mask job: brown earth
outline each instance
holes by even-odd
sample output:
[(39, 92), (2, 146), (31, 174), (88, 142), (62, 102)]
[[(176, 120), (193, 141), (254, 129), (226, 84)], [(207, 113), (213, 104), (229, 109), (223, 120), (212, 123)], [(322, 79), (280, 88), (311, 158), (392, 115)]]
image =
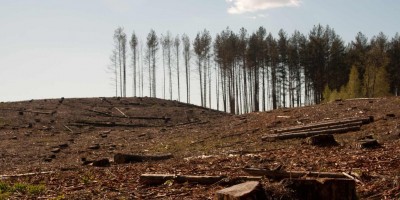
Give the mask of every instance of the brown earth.
[[(17, 199), (204, 199), (212, 199), (217, 191), (228, 186), (223, 184), (203, 185), (170, 182), (157, 186), (147, 186), (139, 183), (139, 176), (144, 173), (164, 173), (190, 175), (224, 175), (230, 177), (248, 175), (240, 169), (244, 167), (253, 167), (274, 169), (281, 164), (284, 170), (341, 172), (357, 172), (362, 183), (357, 183), (357, 194), (362, 199), (395, 199), (400, 197), (400, 98), (391, 98), (349, 100), (299, 108), (285, 109), (241, 115), (232, 115), (183, 103), (150, 98), (104, 98), (35, 100), (18, 102), (0, 103), (0, 167), (1, 183), (12, 184), (16, 183), (45, 184), (45, 190), (39, 194), (30, 194), (18, 192), (3, 194), (6, 198)], [(319, 147), (306, 144), (304, 139), (269, 142), (262, 141), (261, 137), (270, 133), (272, 129), (327, 120), (363, 116), (374, 116), (374, 122), (361, 127), (361, 131), (335, 135), (335, 139), (339, 142), (339, 146)], [(162, 161), (141, 162), (128, 164), (116, 164), (112, 162), (113, 156), (117, 153), (140, 154), (156, 154), (171, 153), (175, 158)], [(282, 184), (263, 178), (262, 183), (272, 199), (287, 199), (296, 198)], [(373, 149), (362, 149), (357, 146), (357, 139), (371, 134), (383, 147)], [(108, 157), (111, 161), (111, 167), (96, 167), (82, 164), (82, 158), (92, 161)], [(26, 173), (52, 172), (47, 174), (24, 175), (17, 177), (8, 177), (4, 175), (26, 174)]]

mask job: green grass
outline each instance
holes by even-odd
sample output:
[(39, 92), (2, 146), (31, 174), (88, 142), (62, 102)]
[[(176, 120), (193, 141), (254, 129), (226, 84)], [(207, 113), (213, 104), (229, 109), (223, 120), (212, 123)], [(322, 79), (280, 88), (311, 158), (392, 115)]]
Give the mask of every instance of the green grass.
[(4, 199), (8, 199), (9, 196), (16, 192), (32, 196), (37, 195), (43, 194), (46, 189), (47, 188), (43, 185), (38, 185), (26, 183), (18, 183), (12, 184), (4, 182), (0, 182), (0, 200)]

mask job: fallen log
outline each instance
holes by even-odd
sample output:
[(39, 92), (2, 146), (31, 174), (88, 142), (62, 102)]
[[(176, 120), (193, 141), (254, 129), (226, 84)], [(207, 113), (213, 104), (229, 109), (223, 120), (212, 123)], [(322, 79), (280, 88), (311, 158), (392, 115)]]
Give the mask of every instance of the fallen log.
[(102, 115), (106, 117), (116, 118), (120, 118), (135, 119), (152, 120), (170, 120), (170, 118), (166, 117), (153, 117), (137, 116), (126, 116), (128, 115), (120, 116), (112, 115), (112, 114), (95, 110), (89, 109), (83, 109), (87, 111), (96, 113)]
[(367, 124), (373, 122), (373, 117), (371, 116), (367, 117), (357, 118), (348, 118), (333, 120), (325, 121), (314, 123), (309, 124), (305, 125), (295, 126), (284, 128), (276, 129), (272, 131), (275, 133), (282, 133), (295, 131), (308, 130), (315, 128), (324, 127), (335, 126), (343, 124), (348, 124), (360, 122), (363, 124)]
[(266, 195), (264, 190), (260, 182), (256, 181), (250, 181), (248, 182), (242, 183), (234, 186), (217, 191), (215, 198), (217, 200), (232, 200), (251, 199), (266, 199)]
[(38, 172), (26, 173), (21, 174), (5, 175), (0, 175), (0, 180), (2, 179), (11, 178), (24, 177), (29, 176), (33, 176), (47, 174), (51, 174), (56, 172), (53, 171), (46, 171), (42, 172)]
[(243, 168), (243, 171), (253, 176), (264, 176), (268, 178), (274, 179), (295, 178), (309, 177), (328, 178), (348, 178), (343, 173), (337, 172), (315, 172), (309, 171), (311, 172), (303, 171), (281, 171), (265, 169), (255, 168)]
[(179, 175), (176, 177), (176, 181), (180, 183), (186, 183), (184, 182), (193, 183), (208, 185), (216, 183), (222, 180), (226, 176), (207, 176), (189, 175)]
[(63, 126), (70, 131), (72, 133), (74, 133), (74, 131), (66, 125)]
[(320, 126), (307, 128), (296, 130), (289, 130), (277, 133), (278, 134), (286, 134), (298, 132), (313, 131), (319, 131), (331, 129), (345, 128), (357, 126), (362, 126), (363, 124), (363, 122), (361, 121), (358, 121), (354, 122), (349, 122), (337, 124), (330, 124), (326, 126)]
[(317, 135), (324, 134), (334, 134), (345, 133), (353, 131), (358, 131), (360, 130), (360, 126), (355, 126), (351, 127), (341, 128), (334, 129), (330, 129), (315, 131), (309, 131), (293, 133), (283, 134), (272, 134), (263, 136), (262, 139), (264, 141), (269, 141), (282, 140), (298, 138), (305, 138)]
[(18, 112), (23, 114), (24, 113), (28, 113), (41, 114), (52, 115), (56, 113), (56, 111), (45, 111), (29, 110), (18, 109), (10, 108), (1, 108), (0, 110), (11, 111), (13, 111)]
[(139, 179), (139, 182), (146, 185), (156, 185), (163, 184), (167, 181), (169, 180), (173, 180), (177, 177), (176, 176), (175, 174), (142, 174)]
[(163, 184), (167, 181), (172, 180), (181, 183), (194, 183), (206, 185), (214, 184), (215, 183), (222, 180), (226, 176), (207, 176), (189, 175), (185, 175), (165, 174), (142, 174), (139, 179), (139, 180), (142, 184), (151, 185)]
[(129, 118), (126, 114), (116, 107), (114, 107), (117, 111), (121, 113), (125, 118)]
[(112, 114), (108, 113), (95, 110), (89, 109), (85, 109), (83, 110), (91, 112), (106, 116), (111, 117), (112, 117)]
[(90, 121), (86, 121), (80, 120), (73, 123), (68, 124), (70, 125), (75, 126), (87, 126), (104, 127), (157, 127), (157, 126), (145, 124), (130, 124), (111, 122), (106, 122)]
[(132, 163), (135, 162), (154, 161), (164, 160), (173, 158), (173, 155), (171, 154), (157, 155), (134, 155), (117, 153), (117, 154), (114, 155), (114, 162), (118, 164)]

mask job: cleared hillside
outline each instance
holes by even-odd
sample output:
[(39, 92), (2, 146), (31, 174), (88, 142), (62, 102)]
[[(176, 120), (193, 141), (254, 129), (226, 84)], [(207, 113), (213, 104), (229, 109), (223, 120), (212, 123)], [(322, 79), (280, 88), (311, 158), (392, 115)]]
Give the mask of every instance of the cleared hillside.
[[(32, 198), (36, 197), (73, 199), (83, 198), (110, 199), (123, 197), (134, 199), (203, 199), (212, 198), (216, 191), (227, 186), (223, 184), (205, 185), (173, 182), (156, 186), (147, 186), (139, 182), (140, 175), (144, 173), (161, 173), (191, 175), (222, 175), (230, 177), (248, 175), (241, 168), (248, 167), (274, 169), (280, 166), (285, 170), (302, 171), (353, 172), (360, 175), (359, 180), (363, 183), (357, 183), (357, 192), (360, 197), (391, 198), (399, 197), (400, 159), (400, 98), (366, 99), (340, 101), (301, 108), (285, 109), (241, 115), (232, 115), (217, 111), (177, 102), (150, 98), (90, 98), (88, 99), (54, 99), (4, 103), (0, 103), (0, 173), (4, 175), (23, 174), (33, 172), (52, 172), (48, 174), (30, 175), (12, 178), (3, 176), (3, 182), (10, 185), (19, 182), (34, 184), (44, 184), (45, 190), (37, 194), (10, 192), (2, 195), (18, 198)], [(333, 135), (340, 145), (329, 147), (318, 147), (307, 144), (304, 139), (295, 139), (271, 142), (261, 140), (263, 136), (274, 134), (276, 129), (344, 119), (371, 116), (375, 120), (371, 123), (362, 125), (361, 130)], [(121, 164), (112, 163), (113, 158), (116, 153), (139, 154), (171, 154), (175, 157), (169, 160)], [(262, 183), (272, 197), (279, 199), (280, 197), (293, 198), (293, 194), (283, 188), (283, 186), (264, 177)], [(381, 148), (365, 149), (358, 147), (358, 139), (371, 135), (381, 144)], [(82, 159), (93, 160), (108, 158), (112, 161), (110, 167), (96, 167), (89, 165), (83, 165)]]

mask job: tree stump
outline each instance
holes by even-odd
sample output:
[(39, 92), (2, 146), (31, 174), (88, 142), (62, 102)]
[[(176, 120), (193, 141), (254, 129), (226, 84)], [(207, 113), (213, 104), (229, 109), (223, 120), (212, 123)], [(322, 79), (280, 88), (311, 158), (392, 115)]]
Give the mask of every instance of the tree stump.
[(320, 134), (322, 135), (318, 135), (310, 137), (306, 139), (307, 144), (313, 145), (316, 146), (337, 146), (338, 144), (333, 135), (327, 134)]
[(103, 159), (93, 161), (92, 166), (101, 167), (109, 167), (110, 165), (109, 159), (107, 158)]
[(356, 185), (354, 180), (348, 179), (285, 179), (283, 183), (286, 183), (288, 187), (296, 191), (297, 197), (300, 199), (311, 200), (315, 199), (334, 200), (353, 200), (357, 199), (356, 190)]
[(376, 139), (363, 139), (365, 140), (360, 140), (358, 146), (359, 148), (368, 149), (373, 148), (377, 148), (381, 147), (381, 146)]
[(255, 181), (251, 181), (243, 183), (221, 190), (217, 191), (215, 200), (251, 200), (266, 199), (266, 197), (265, 192), (260, 183), (261, 182)]

